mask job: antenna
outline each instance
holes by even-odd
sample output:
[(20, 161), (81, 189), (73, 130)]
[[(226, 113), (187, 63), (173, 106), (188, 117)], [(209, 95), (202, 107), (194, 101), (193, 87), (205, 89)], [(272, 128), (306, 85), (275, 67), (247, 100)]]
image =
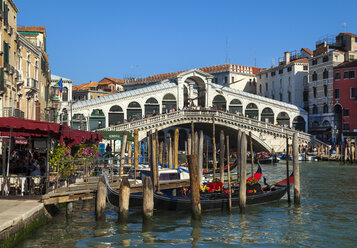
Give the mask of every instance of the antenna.
[(346, 27), (347, 23), (345, 22), (343, 22), (344, 32), (346, 32)]

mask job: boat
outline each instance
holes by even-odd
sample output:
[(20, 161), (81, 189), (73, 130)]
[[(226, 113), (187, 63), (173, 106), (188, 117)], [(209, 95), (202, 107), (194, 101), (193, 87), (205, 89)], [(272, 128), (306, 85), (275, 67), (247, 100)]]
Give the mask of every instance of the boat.
[[(236, 160), (232, 163), (230, 163), (230, 171), (231, 171), (236, 168), (238, 164), (237, 160)], [(204, 169), (202, 170), (203, 174), (213, 174), (213, 169), (208, 170)], [(228, 167), (226, 164), (224, 167), (224, 172), (228, 172)], [(216, 168), (216, 173), (220, 173), (220, 168)]]

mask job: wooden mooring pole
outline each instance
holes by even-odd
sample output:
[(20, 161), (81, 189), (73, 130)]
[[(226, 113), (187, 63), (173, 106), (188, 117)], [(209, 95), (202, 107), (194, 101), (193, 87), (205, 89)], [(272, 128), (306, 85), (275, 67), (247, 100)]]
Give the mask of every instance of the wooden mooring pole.
[(291, 202), (290, 197), (290, 188), (289, 175), (290, 177), (289, 172), (289, 151), (288, 153), (289, 149), (289, 138), (287, 133), (286, 136), (286, 171), (287, 185), (287, 189), (288, 203), (290, 203)]
[(208, 141), (206, 141), (206, 162), (205, 160), (206, 166), (206, 171), (208, 171), (208, 166), (209, 158), (208, 153), (209, 155), (208, 150)]
[(247, 172), (246, 168), (247, 158), (246, 154), (247, 152), (247, 140), (246, 135), (243, 131), (242, 133), (240, 143), (240, 168), (239, 166), (240, 174), (240, 180), (239, 197), (239, 201), (240, 213), (244, 213), (246, 208), (246, 181), (247, 177), (246, 172)]
[(226, 142), (227, 160), (227, 168), (228, 186), (228, 192), (229, 190), (228, 197), (229, 195), (228, 204), (228, 210), (231, 211), (232, 207), (232, 197), (231, 182), (230, 165), (230, 157), (229, 140), (229, 136), (226, 136)]
[(96, 220), (104, 220), (105, 218), (106, 199), (107, 195), (107, 188), (106, 188), (104, 176), (100, 176), (97, 186), (96, 199), (95, 211), (96, 215)]
[[(139, 159), (139, 146), (138, 131), (136, 128), (134, 131), (134, 161), (135, 169), (138, 169)], [(135, 177), (136, 179), (136, 174)]]
[(196, 143), (195, 138), (195, 132), (194, 127), (194, 123), (192, 120), (191, 125), (191, 154), (195, 154), (195, 141)]
[(249, 135), (250, 145), (251, 161), (251, 174), (253, 177), (254, 173), (254, 154), (253, 147), (252, 134), (250, 130)]
[(225, 146), (224, 141), (225, 137), (224, 136), (224, 132), (222, 129), (220, 132), (220, 180), (224, 185), (224, 164), (225, 150)]
[(203, 174), (202, 169), (203, 171), (203, 162), (204, 144), (204, 137), (203, 130), (200, 130), (198, 146), (198, 165), (199, 181), (200, 185), (202, 184), (202, 180)]
[(237, 136), (236, 158), (238, 164), (237, 169), (237, 183), (239, 183), (240, 178), (239, 174), (240, 176), (240, 168), (239, 170), (240, 166), (241, 159), (240, 155), (241, 157), (240, 145), (242, 133), (240, 129), (239, 131), (238, 129)]
[(213, 131), (212, 138), (213, 149), (212, 153), (213, 159), (213, 179), (217, 178), (216, 177), (217, 162), (216, 157), (216, 147), (215, 130), (215, 115), (213, 115), (212, 118), (213, 123), (212, 126)]
[(150, 177), (145, 177), (143, 184), (143, 219), (144, 221), (151, 220), (152, 216), (153, 216), (154, 206), (154, 201), (153, 188), (152, 181)]
[(296, 204), (300, 204), (300, 182), (299, 163), (299, 159), (298, 144), (297, 135), (298, 134), (294, 133), (293, 138), (293, 164), (294, 182), (294, 203)]
[(174, 153), (173, 151), (174, 159), (174, 168), (177, 169), (179, 164), (178, 159), (179, 137), (179, 129), (177, 128), (175, 129), (174, 140)]
[(130, 186), (129, 182), (128, 177), (124, 176), (121, 182), (121, 183), (119, 191), (119, 211), (118, 220), (121, 222), (126, 222), (128, 217), (129, 211), (129, 206), (130, 190)]
[(195, 155), (187, 155), (190, 178), (191, 197), (192, 217), (195, 219), (200, 219), (201, 217), (201, 211), (200, 196), (200, 192), (198, 172), (198, 164), (197, 155), (193, 154)]
[(120, 177), (123, 177), (124, 170), (125, 158), (125, 151), (127, 139), (127, 135), (126, 131), (124, 131), (123, 138), (121, 146), (121, 155), (120, 172)]

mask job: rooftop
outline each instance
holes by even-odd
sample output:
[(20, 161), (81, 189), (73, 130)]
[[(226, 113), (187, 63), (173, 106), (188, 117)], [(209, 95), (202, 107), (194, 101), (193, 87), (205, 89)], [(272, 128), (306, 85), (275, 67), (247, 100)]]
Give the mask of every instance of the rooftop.
[(55, 75), (51, 74), (51, 81), (54, 81), (52, 82), (60, 80), (61, 77), (63, 81), (67, 81), (72, 83), (73, 81), (73, 80), (62, 77)]
[(18, 32), (35, 32), (42, 33), (46, 34), (46, 31), (45, 26), (18, 26), (17, 29)]
[(350, 61), (344, 62), (342, 63), (337, 66), (333, 67), (336, 69), (343, 68), (353, 67), (357, 67), (357, 60), (352, 60), (354, 61)]

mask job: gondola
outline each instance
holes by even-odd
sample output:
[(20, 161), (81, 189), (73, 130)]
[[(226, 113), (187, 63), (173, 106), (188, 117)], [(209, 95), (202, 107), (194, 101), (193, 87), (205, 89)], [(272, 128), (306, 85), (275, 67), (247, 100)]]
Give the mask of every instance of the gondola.
[[(231, 171), (236, 168), (238, 164), (236, 159), (233, 163), (230, 163), (230, 169)], [(207, 170), (203, 169), (205, 170), (202, 170), (203, 174), (213, 174), (213, 169)], [(224, 172), (227, 172), (228, 171), (228, 167), (226, 164), (224, 167)], [(220, 173), (220, 168), (216, 168), (216, 173)]]

